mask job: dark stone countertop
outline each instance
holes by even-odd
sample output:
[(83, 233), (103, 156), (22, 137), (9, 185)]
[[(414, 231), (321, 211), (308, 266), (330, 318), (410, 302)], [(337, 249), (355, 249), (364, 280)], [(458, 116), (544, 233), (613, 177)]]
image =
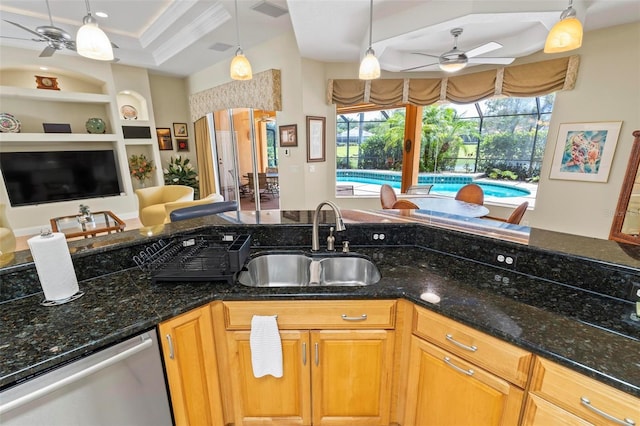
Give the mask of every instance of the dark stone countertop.
[[(148, 275), (137, 269), (130, 269), (80, 281), (80, 289), (86, 292), (83, 297), (64, 305), (46, 308), (39, 305), (43, 295), (37, 294), (0, 304), (0, 387), (5, 387), (156, 326), (160, 322), (215, 300), (380, 299), (403, 298), (538, 354), (636, 396), (640, 396), (640, 337), (637, 325), (627, 325), (621, 320), (630, 304), (588, 292), (583, 293), (522, 274), (413, 246), (362, 247), (354, 246), (353, 250), (370, 256), (379, 267), (383, 278), (375, 285), (366, 287), (282, 288), (252, 288), (220, 282), (152, 283)], [(419, 298), (425, 290), (441, 296), (441, 302), (435, 306)]]

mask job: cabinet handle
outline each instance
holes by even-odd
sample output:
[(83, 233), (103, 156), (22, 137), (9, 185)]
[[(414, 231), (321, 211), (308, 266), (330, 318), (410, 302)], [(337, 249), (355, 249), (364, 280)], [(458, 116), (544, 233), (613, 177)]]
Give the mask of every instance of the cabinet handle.
[(450, 358), (448, 357), (444, 357), (444, 362), (451, 367), (457, 371), (467, 375), (471, 377), (474, 373), (474, 370), (472, 369), (465, 370), (465, 369), (459, 367), (452, 363)]
[(475, 346), (469, 346), (455, 340), (451, 334), (446, 334), (446, 340), (447, 340), (461, 348), (473, 352), (477, 351), (478, 348)]
[(581, 400), (581, 404), (590, 410), (599, 415), (615, 423), (626, 426), (632, 426), (636, 424), (632, 419), (626, 418), (623, 421), (593, 406), (588, 398), (582, 395)]
[(352, 317), (345, 315), (347, 314), (342, 314), (341, 317), (343, 320), (348, 321), (365, 321), (367, 318), (367, 314), (363, 314), (359, 317)]
[(319, 343), (316, 342), (314, 345), (315, 353), (315, 365), (318, 366), (319, 364)]
[(169, 335), (171, 334), (167, 334), (166, 337), (169, 347), (169, 357), (170, 359), (174, 359), (174, 350), (171, 336)]
[(302, 345), (302, 361), (304, 366), (306, 366), (307, 358), (306, 346), (306, 342), (303, 342)]

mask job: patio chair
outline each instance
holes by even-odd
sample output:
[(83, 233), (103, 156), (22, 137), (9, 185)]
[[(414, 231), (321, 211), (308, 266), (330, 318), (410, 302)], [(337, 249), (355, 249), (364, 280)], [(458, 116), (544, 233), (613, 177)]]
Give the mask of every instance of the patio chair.
[(479, 185), (471, 183), (464, 186), (460, 188), (456, 194), (455, 199), (461, 201), (469, 203), (483, 205), (484, 201), (484, 193), (482, 189)]
[(407, 189), (406, 193), (409, 194), (420, 194), (424, 195), (429, 194), (431, 189), (433, 185), (431, 184), (425, 184), (423, 185), (412, 185)]
[(380, 189), (380, 195), (381, 205), (383, 209), (392, 209), (394, 204), (397, 200), (397, 197), (395, 191), (391, 186), (387, 184), (383, 184)]
[(404, 199), (400, 199), (395, 202), (392, 207), (394, 209), (419, 209), (419, 206), (412, 202), (408, 200)]

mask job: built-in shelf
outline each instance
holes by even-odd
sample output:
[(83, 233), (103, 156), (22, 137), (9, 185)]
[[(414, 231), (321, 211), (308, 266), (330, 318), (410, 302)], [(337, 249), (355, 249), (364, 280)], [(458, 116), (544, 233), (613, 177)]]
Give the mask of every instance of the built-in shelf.
[(62, 133), (0, 133), (0, 142), (4, 144), (13, 142), (30, 143), (38, 142), (36, 143), (65, 142), (110, 142), (117, 141), (117, 134), (98, 134)]
[(124, 139), (125, 145), (154, 145), (155, 141), (151, 139)]
[(8, 98), (14, 97), (17, 98), (47, 101), (82, 103), (90, 103), (107, 104), (112, 101), (111, 95), (103, 94), (76, 92), (70, 92), (53, 90), (39, 89), (34, 89), (10, 86), (0, 86), (0, 96)]

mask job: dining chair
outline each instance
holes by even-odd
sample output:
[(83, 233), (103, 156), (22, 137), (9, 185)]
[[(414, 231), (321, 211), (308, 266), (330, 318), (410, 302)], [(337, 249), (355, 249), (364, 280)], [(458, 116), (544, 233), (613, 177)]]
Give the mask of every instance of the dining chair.
[[(266, 173), (262, 173), (258, 172), (258, 185), (259, 195), (261, 199), (265, 197), (269, 196), (270, 192), (266, 175)], [(254, 174), (250, 172), (247, 174), (249, 181), (249, 186), (252, 190), (254, 187)], [(255, 194), (252, 194), (251, 201), (255, 201)]]
[(483, 205), (484, 201), (484, 193), (482, 189), (479, 185), (471, 183), (472, 184), (467, 184), (460, 188), (456, 194), (455, 199), (461, 201), (469, 203)]
[(529, 203), (527, 200), (516, 207), (507, 219), (495, 217), (485, 216), (484, 218), (496, 220), (512, 224), (520, 224), (521, 221), (528, 207)]
[(419, 206), (412, 202), (408, 200), (404, 199), (400, 199), (395, 202), (392, 207), (394, 209), (419, 209)]
[(387, 184), (383, 184), (381, 187), (380, 192), (381, 205), (383, 209), (392, 209), (394, 204), (397, 200), (397, 197), (395, 191), (391, 186)]
[(412, 185), (407, 189), (406, 193), (409, 194), (420, 194), (424, 195), (429, 194), (431, 189), (433, 185), (431, 184), (425, 184), (423, 185)]

